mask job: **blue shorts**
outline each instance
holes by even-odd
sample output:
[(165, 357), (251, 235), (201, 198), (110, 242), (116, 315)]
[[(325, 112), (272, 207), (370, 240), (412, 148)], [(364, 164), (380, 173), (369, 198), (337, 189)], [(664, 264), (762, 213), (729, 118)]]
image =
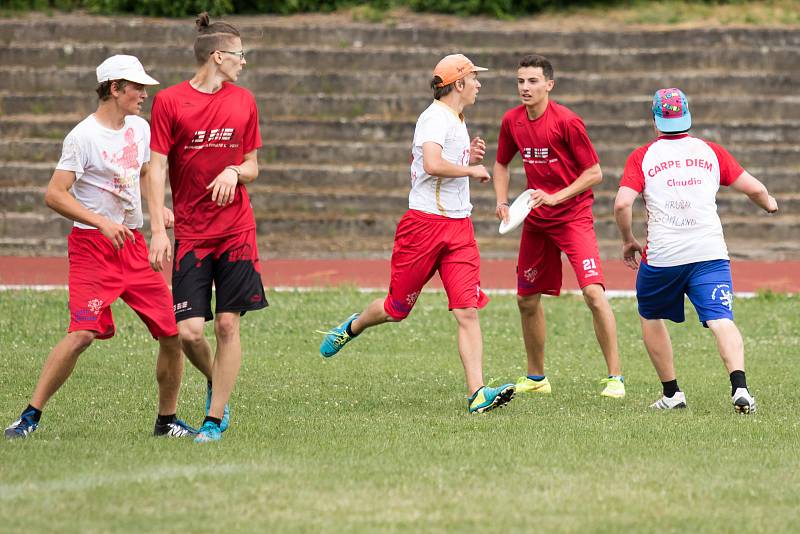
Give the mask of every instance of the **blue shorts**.
[(668, 319), (676, 323), (685, 322), (684, 305), (684, 294), (688, 296), (698, 314), (701, 323), (707, 327), (706, 321), (725, 318), (733, 320), (733, 288), (729, 260), (711, 260), (670, 267), (653, 267), (641, 262), (637, 277), (636, 286), (639, 315), (646, 319)]

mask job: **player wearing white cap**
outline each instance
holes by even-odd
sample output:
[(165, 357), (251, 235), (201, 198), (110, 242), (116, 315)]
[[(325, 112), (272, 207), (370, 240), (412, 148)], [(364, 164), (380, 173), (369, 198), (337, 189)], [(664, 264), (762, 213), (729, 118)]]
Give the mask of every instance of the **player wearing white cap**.
[[(159, 341), (156, 375), (159, 388), (159, 405), (154, 434), (175, 437), (191, 436), (196, 431), (175, 417), (183, 366), (177, 328), (172, 309), (172, 299), (164, 278), (150, 268), (146, 242), (139, 230), (143, 223), (140, 184), (147, 181), (150, 130), (146, 121), (138, 116), (147, 94), (147, 87), (159, 83), (148, 75), (136, 57), (127, 55), (115, 55), (104, 61), (97, 69), (99, 103), (95, 112), (84, 119), (65, 137), (62, 154), (47, 188), (45, 202), (51, 209), (75, 222), (68, 239), (70, 324), (67, 335), (54, 347), (45, 363), (29, 404), (18, 419), (5, 430), (5, 436), (10, 439), (26, 437), (37, 428), (45, 405), (70, 375), (80, 355), (94, 340), (111, 338), (116, 333), (110, 305), (120, 297), (142, 318), (153, 337)], [(163, 216), (171, 221), (172, 214), (166, 209)]]
[(512, 399), (515, 390), (512, 384), (492, 388), (484, 386), (482, 371), (483, 346), (478, 313), (489, 301), (480, 286), (480, 259), (470, 214), (469, 182), (471, 178), (484, 183), (491, 177), (482, 163), (486, 143), (478, 137), (470, 140), (462, 111), (474, 103), (480, 88), (477, 73), (488, 69), (476, 66), (461, 53), (444, 57), (435, 67), (431, 84), (435, 101), (418, 117), (412, 147), (411, 184), (408, 210), (398, 224), (391, 261), (391, 278), (387, 298), (374, 300), (361, 314), (354, 314), (343, 323), (327, 332), (320, 348), (321, 356), (330, 357), (367, 328), (388, 322), (401, 321), (409, 315), (424, 286), (437, 270), (449, 299), (449, 304), (458, 324), (458, 347), (465, 373), (468, 392), (468, 411), (480, 413), (504, 405)]

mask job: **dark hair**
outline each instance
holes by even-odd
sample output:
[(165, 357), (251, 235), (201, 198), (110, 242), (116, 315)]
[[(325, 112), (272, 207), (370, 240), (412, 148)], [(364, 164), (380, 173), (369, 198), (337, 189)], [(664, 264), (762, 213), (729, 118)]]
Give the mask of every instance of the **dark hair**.
[(439, 100), (450, 93), (454, 90), (455, 81), (449, 84), (442, 87), (437, 86), (443, 81), (441, 77), (438, 76), (434, 76), (430, 83), (431, 88), (433, 89), (434, 95), (433, 95), (435, 100)]
[(225, 22), (218, 22), (210, 23), (209, 16), (207, 12), (200, 13), (196, 20), (196, 24), (198, 33), (194, 45), (194, 54), (199, 65), (204, 64), (213, 52), (225, 46), (231, 38), (240, 37), (239, 31), (233, 26)]
[(552, 65), (548, 59), (543, 56), (535, 54), (530, 54), (524, 56), (519, 62), (518, 68), (529, 67), (541, 67), (544, 77), (549, 80), (554, 79), (554, 71)]
[(129, 81), (122, 79), (116, 80), (110, 80), (103, 82), (101, 82), (95, 90), (98, 95), (99, 101), (108, 101), (111, 97), (111, 89), (113, 84), (116, 83), (118, 91), (122, 91)]

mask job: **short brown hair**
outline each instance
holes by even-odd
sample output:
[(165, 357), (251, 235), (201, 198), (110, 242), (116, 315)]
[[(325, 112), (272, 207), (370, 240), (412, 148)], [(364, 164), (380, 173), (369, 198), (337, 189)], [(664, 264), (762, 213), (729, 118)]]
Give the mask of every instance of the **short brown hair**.
[(108, 80), (100, 83), (96, 89), (96, 92), (100, 101), (108, 101), (111, 97), (111, 89), (113, 84), (117, 83), (117, 90), (122, 91), (129, 81), (122, 79), (117, 80)]
[(232, 25), (222, 21), (210, 23), (209, 16), (207, 12), (200, 13), (196, 20), (196, 24), (198, 33), (194, 45), (194, 54), (199, 65), (205, 64), (209, 57), (214, 51), (224, 47), (231, 38), (240, 37), (239, 31)]
[(529, 67), (539, 67), (542, 69), (544, 77), (548, 80), (552, 80), (554, 75), (554, 70), (550, 61), (543, 56), (535, 54), (531, 54), (523, 56), (519, 63), (518, 68)]
[(454, 88), (455, 82), (449, 84), (439, 88), (438, 84), (442, 83), (442, 78), (438, 76), (434, 76), (431, 81), (430, 85), (433, 90), (434, 94), (434, 99), (438, 100), (452, 92)]

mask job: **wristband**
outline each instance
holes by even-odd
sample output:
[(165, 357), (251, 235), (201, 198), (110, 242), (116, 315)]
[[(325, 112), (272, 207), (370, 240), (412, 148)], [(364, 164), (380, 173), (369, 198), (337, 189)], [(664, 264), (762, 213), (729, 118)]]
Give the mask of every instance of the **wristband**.
[(237, 181), (241, 174), (241, 171), (239, 167), (232, 165), (224, 167), (226, 170), (229, 169), (233, 170), (236, 174), (237, 176)]
[(501, 202), (497, 204), (497, 208), (501, 207), (499, 206), (504, 206), (508, 207), (510, 206), (508, 202), (507, 201), (505, 202)]

